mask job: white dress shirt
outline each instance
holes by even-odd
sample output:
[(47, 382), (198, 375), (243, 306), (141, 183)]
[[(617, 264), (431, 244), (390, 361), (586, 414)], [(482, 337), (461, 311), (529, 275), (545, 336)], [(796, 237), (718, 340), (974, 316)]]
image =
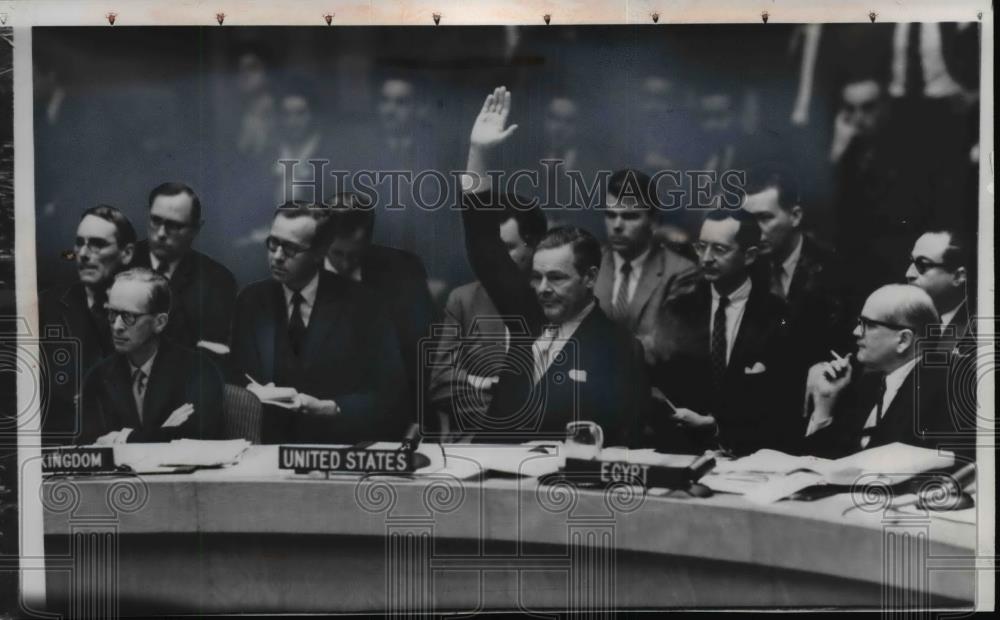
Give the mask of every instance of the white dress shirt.
[(557, 326), (553, 326), (545, 329), (540, 337), (533, 343), (532, 350), (534, 365), (534, 383), (538, 382), (544, 375), (557, 355), (561, 351), (583, 321), (595, 307), (597, 301), (591, 301), (581, 312), (571, 319)]
[(798, 242), (793, 250), (782, 264), (781, 280), (781, 284), (783, 288), (783, 295), (787, 298), (796, 267), (800, 259), (804, 241), (802, 236), (800, 235)]
[[(177, 260), (168, 265), (164, 274), (163, 274), (165, 278), (170, 279), (176, 269), (177, 265)], [(162, 262), (161, 260), (157, 258), (154, 254), (150, 253), (150, 262), (152, 270), (155, 271), (158, 269)]]
[[(645, 260), (649, 254), (650, 250), (648, 247), (645, 251), (631, 261), (631, 271), (629, 275), (629, 279), (627, 293), (627, 300), (630, 304), (637, 288), (637, 284), (641, 277)], [(612, 293), (612, 303), (617, 300), (622, 278), (621, 269), (626, 260), (616, 252), (612, 252), (615, 272)]]
[[(148, 383), (150, 379), (152, 367), (158, 352), (158, 350), (151, 355), (149, 359), (140, 366), (135, 366), (129, 360), (130, 374), (130, 378), (132, 385), (133, 396), (135, 400), (137, 412), (141, 422), (143, 418), (143, 412), (144, 396), (148, 388)], [(142, 388), (141, 392), (137, 389), (136, 372), (136, 371), (141, 370), (144, 376)]]
[[(317, 273), (308, 284), (299, 291), (303, 297), (303, 301), (300, 306), (300, 312), (304, 325), (308, 327), (309, 322), (314, 305), (318, 289), (319, 273)], [(292, 311), (292, 297), (295, 292), (283, 284), (282, 286), (286, 302), (286, 315), (290, 320)]]
[[(964, 301), (950, 310), (941, 314), (940, 317), (942, 325), (951, 325), (954, 318), (965, 302)], [(963, 334), (957, 334), (961, 336)]]
[[(352, 280), (359, 282), (363, 281), (362, 280), (361, 268), (359, 264), (348, 276)], [(328, 258), (324, 258), (324, 270), (341, 275)]]
[(910, 28), (915, 27), (921, 28), (920, 37), (920, 50), (921, 66), (925, 84), (922, 95), (931, 98), (947, 97), (961, 92), (961, 86), (948, 74), (943, 54), (940, 27), (938, 23), (897, 23), (895, 27), (893, 45), (892, 77), (889, 89), (891, 95), (897, 97), (906, 96), (907, 52)]
[[(725, 310), (726, 326), (726, 362), (728, 366), (736, 337), (740, 327), (752, 286), (751, 280), (747, 278), (739, 287), (727, 296), (729, 302)], [(714, 332), (714, 319), (719, 303), (720, 296), (713, 285), (711, 289), (712, 300), (711, 311), (709, 318), (710, 338)]]

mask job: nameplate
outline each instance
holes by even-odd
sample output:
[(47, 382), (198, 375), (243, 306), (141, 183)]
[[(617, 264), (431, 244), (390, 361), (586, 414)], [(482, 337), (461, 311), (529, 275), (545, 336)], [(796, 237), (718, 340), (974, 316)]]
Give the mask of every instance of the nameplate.
[[(283, 470), (293, 470), (299, 474), (314, 471), (349, 474), (391, 474), (410, 473), (429, 463), (427, 457), (405, 450), (369, 449), (347, 447), (343, 448), (324, 446), (279, 446), (279, 468)], [(417, 461), (428, 461), (423, 464)]]
[(113, 447), (57, 447), (55, 448), (43, 448), (42, 457), (42, 474), (53, 473), (87, 473), (116, 471)]
[(607, 461), (567, 458), (563, 473), (566, 478), (573, 481), (604, 486), (623, 484), (652, 488), (685, 489), (698, 480), (716, 465), (713, 457), (700, 457), (685, 467), (673, 467), (616, 461)]

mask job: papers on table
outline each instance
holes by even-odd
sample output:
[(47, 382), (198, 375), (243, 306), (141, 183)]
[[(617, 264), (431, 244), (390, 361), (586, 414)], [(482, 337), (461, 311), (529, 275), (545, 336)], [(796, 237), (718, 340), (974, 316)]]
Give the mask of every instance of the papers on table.
[(220, 467), (236, 464), (251, 444), (244, 439), (215, 441), (205, 440), (181, 439), (161, 444), (127, 444), (114, 446), (116, 463), (127, 465), (136, 473), (168, 473), (179, 469)]
[(761, 450), (741, 459), (719, 462), (713, 472), (701, 481), (715, 491), (744, 494), (748, 500), (758, 503), (774, 503), (810, 486), (827, 484), (848, 486), (860, 483), (881, 481), (890, 484), (898, 484), (920, 473), (948, 468), (954, 465), (954, 456), (950, 453), (896, 443), (862, 451), (837, 460), (805, 456), (793, 456), (773, 450)]
[(467, 477), (492, 471), (504, 474), (537, 477), (558, 471), (565, 464), (565, 458), (557, 453), (559, 444), (543, 442), (531, 445), (485, 444), (451, 444), (444, 446), (447, 459), (446, 471), (456, 476)]

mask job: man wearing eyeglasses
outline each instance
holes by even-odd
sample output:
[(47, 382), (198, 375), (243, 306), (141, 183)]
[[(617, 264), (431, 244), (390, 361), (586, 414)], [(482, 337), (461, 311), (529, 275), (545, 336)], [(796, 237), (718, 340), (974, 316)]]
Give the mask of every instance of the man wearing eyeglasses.
[(83, 441), (104, 444), (147, 442), (166, 442), (181, 438), (210, 439), (220, 438), (223, 385), (222, 375), (206, 354), (174, 344), (162, 336), (167, 325), (171, 303), (171, 291), (165, 278), (145, 268), (134, 268), (119, 274), (108, 292), (106, 319), (110, 326), (115, 353), (101, 361), (87, 376), (83, 389)]
[(789, 388), (789, 367), (795, 364), (788, 347), (789, 336), (784, 302), (750, 277), (751, 268), (758, 259), (761, 231), (754, 216), (743, 210), (719, 209), (706, 213), (695, 248), (702, 276), (694, 290), (666, 301), (660, 310), (660, 320), (649, 349), (653, 360), (652, 382), (660, 392), (655, 396), (673, 410), (672, 415), (661, 415), (648, 421), (657, 444), (664, 450), (697, 453), (720, 446), (738, 455), (764, 448), (785, 449), (799, 439), (802, 425), (796, 426), (792, 404), (795, 391)]
[(406, 422), (400, 414), (407, 387), (398, 342), (390, 319), (361, 286), (348, 278), (321, 269), (331, 237), (329, 209), (298, 203), (287, 203), (276, 210), (266, 242), (271, 278), (246, 286), (237, 297), (231, 348), (231, 382), (274, 385), (296, 389), (297, 395), (289, 407), (265, 405), (262, 438), (265, 443), (347, 443), (383, 439), (392, 440), (403, 436)]
[(930, 295), (941, 318), (942, 326), (953, 326), (952, 336), (960, 338), (970, 331), (970, 306), (967, 294), (970, 284), (970, 264), (969, 249), (964, 237), (954, 230), (939, 230), (925, 233), (918, 238), (912, 249), (910, 265), (906, 273), (906, 282), (920, 287)]
[[(131, 264), (137, 235), (127, 217), (113, 206), (99, 205), (84, 211), (77, 226), (74, 251), (78, 280), (72, 284), (51, 289), (39, 295), (39, 309), (43, 349), (64, 349), (79, 354), (60, 366), (81, 379), (103, 358), (113, 353), (111, 332), (105, 316), (107, 290), (116, 274)], [(78, 410), (79, 380), (57, 381), (54, 372), (42, 391), (43, 437), (48, 443), (72, 443), (79, 430)], [(69, 348), (59, 346), (68, 339), (77, 345)], [(58, 330), (49, 338), (49, 330)]]
[(913, 285), (891, 284), (877, 289), (866, 300), (854, 332), (857, 343), (857, 368), (848, 355), (814, 365), (810, 370), (807, 382), (807, 402), (809, 421), (805, 436), (804, 451), (812, 455), (835, 458), (861, 450), (897, 442), (933, 448), (935, 443), (925, 434), (931, 429), (941, 429), (940, 418), (948, 412), (941, 381), (920, 363), (920, 335), (940, 320), (930, 295)]
[(156, 187), (150, 192), (148, 202), (148, 238), (137, 244), (134, 265), (148, 268), (165, 277), (169, 281), (174, 300), (173, 308), (164, 336), (184, 346), (192, 348), (197, 346), (220, 356), (228, 352), (230, 324), (237, 290), (234, 276), (226, 267), (191, 247), (203, 224), (201, 213), (201, 201), (193, 189), (181, 183), (167, 182)]

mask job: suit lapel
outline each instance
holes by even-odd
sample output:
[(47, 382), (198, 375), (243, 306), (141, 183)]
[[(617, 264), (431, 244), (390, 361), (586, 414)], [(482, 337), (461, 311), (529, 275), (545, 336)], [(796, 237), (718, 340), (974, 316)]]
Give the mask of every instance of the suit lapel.
[(120, 422), (122, 427), (137, 429), (142, 427), (133, 395), (130, 371), (130, 366), (124, 355), (116, 354), (114, 363), (110, 365), (108, 373), (105, 378), (107, 388), (106, 392), (115, 404), (115, 410), (121, 412), (123, 418)]
[(763, 299), (762, 295), (767, 293), (760, 291), (760, 287), (753, 287), (748, 298), (732, 350), (726, 374), (743, 374), (743, 364), (751, 364), (758, 360), (751, 359), (759, 337), (766, 329), (767, 316), (764, 316)]
[(169, 346), (165, 341), (161, 341), (160, 348), (151, 368), (143, 400), (143, 408), (142, 423), (145, 428), (156, 428), (162, 423), (169, 412), (162, 411), (171, 397), (171, 378), (179, 369), (173, 370), (171, 350)]
[[(897, 441), (901, 439), (911, 444), (917, 434), (913, 427), (917, 421), (913, 416), (915, 409), (914, 404), (919, 396), (919, 384), (915, 382), (916, 367), (909, 372), (909, 373), (894, 396), (889, 406), (883, 413), (881, 420), (877, 420), (869, 447), (886, 444), (890, 440)], [(871, 412), (866, 410), (865, 419)]]
[(609, 250), (604, 253), (601, 266), (595, 287), (594, 292), (599, 304), (610, 313), (611, 311), (611, 297), (615, 274), (613, 255), (613, 251)]
[(170, 283), (172, 290), (179, 293), (185, 289), (193, 277), (196, 265), (196, 262), (193, 249), (182, 257), (170, 279)]
[(663, 252), (660, 247), (652, 246), (642, 268), (642, 274), (639, 280), (632, 300), (629, 306), (628, 312), (630, 324), (635, 324), (656, 287), (660, 283), (664, 268)]
[(306, 332), (302, 355), (303, 366), (308, 368), (323, 351), (323, 346), (331, 329), (335, 324), (341, 310), (335, 285), (331, 278), (325, 277), (326, 273), (321, 273), (319, 281), (315, 304), (312, 310)]
[(253, 380), (264, 382), (273, 381), (275, 370), (275, 337), (277, 326), (285, 324), (286, 317), (281, 314), (285, 309), (283, 290), (280, 284), (272, 281), (268, 286), (261, 299), (261, 307), (256, 317), (255, 330), (262, 376)]

